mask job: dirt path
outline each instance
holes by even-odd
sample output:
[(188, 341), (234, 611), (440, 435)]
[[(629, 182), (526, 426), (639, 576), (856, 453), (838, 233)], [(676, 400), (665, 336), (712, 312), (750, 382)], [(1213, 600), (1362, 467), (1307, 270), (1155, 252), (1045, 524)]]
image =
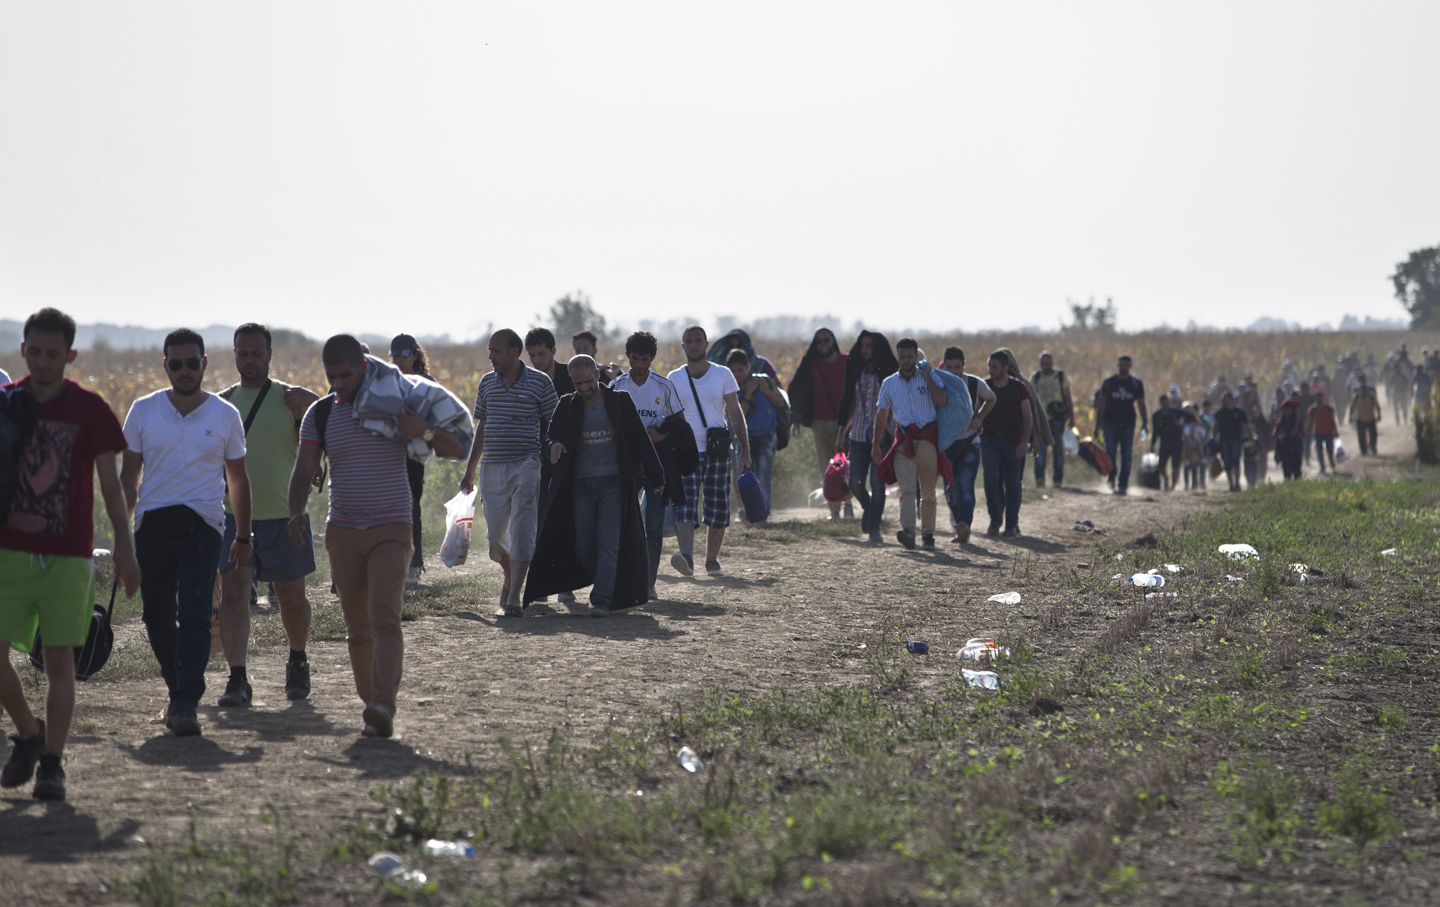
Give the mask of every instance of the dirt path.
[[(1028, 477), (1019, 540), (978, 538), (965, 548), (942, 541), (938, 553), (904, 552), (893, 542), (895, 501), (887, 508), (886, 545), (873, 550), (856, 537), (817, 538), (786, 522), (820, 519), (814, 510), (779, 513), (772, 529), (732, 529), (723, 559), (728, 575), (722, 579), (683, 579), (662, 567), (659, 602), (600, 622), (546, 609), (522, 621), (496, 621), (492, 596), (452, 615), (405, 624), (408, 661), (394, 740), (362, 740), (344, 643), (313, 643), (314, 692), (307, 702), (291, 703), (282, 698), (283, 647), (251, 658), (257, 701), (248, 712), (201, 707), (203, 738), (173, 739), (155, 721), (165, 700), (161, 680), (84, 683), (67, 761), (71, 800), (63, 804), (34, 804), (25, 789), (5, 792), (0, 804), (0, 890), (6, 903), (104, 903), (103, 879), (131, 874), (147, 840), (181, 844), (192, 817), (206, 837), (234, 842), (257, 840), (270, 833), (258, 820), (263, 805), (273, 802), (313, 841), (324, 842), (365, 806), (367, 790), (425, 767), (439, 769), (473, 751), (479, 761), (496, 758), (498, 737), (543, 740), (554, 726), (568, 726), (582, 741), (612, 718), (621, 721), (716, 685), (737, 693), (845, 682), (864, 673), (857, 643), (888, 619), (945, 654), (971, 636), (1010, 630), (1027, 636), (1038, 653), (1064, 657), (1076, 641), (1048, 639), (1037, 621), (1051, 600), (1044, 577), (1089, 561), (1095, 537), (1070, 529), (1083, 518), (1122, 542), (1165, 531), (1224, 503), (1228, 495), (1133, 491), (1127, 499), (1108, 495), (1089, 469), (1076, 463), (1070, 473), (1076, 487), (1036, 490)], [(1392, 429), (1381, 436), (1382, 458), (1352, 460), (1341, 469), (1347, 476), (1384, 475), (1412, 469), (1413, 440)], [(954, 669), (953, 658), (926, 659), (914, 669), (921, 684), (936, 683)], [(1015, 608), (991, 604), (988, 595), (1023, 587), (1025, 602)], [(473, 562), (457, 573), (499, 583), (494, 565)], [(121, 644), (144, 645), (138, 621), (122, 627)], [(212, 704), (224, 677), (212, 672), (207, 700)], [(429, 576), (445, 576), (445, 568), (433, 563)]]

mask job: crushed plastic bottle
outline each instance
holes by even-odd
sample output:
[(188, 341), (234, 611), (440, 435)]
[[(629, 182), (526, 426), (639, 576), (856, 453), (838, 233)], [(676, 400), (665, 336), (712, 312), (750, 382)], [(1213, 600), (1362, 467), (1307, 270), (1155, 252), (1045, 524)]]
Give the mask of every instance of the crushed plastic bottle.
[(960, 659), (979, 662), (993, 662), (1002, 657), (1007, 657), (1011, 654), (1009, 648), (999, 646), (994, 639), (986, 638), (970, 638), (966, 643), (956, 654)]
[(1232, 560), (1245, 560), (1249, 558), (1258, 558), (1260, 553), (1252, 546), (1248, 544), (1227, 544), (1219, 546), (1218, 552), (1226, 555)]
[(458, 841), (448, 841), (433, 839), (426, 841), (422, 851), (428, 856), (435, 857), (443, 856), (456, 857), (473, 857), (475, 852), (474, 847), (469, 843)]
[(386, 851), (380, 851), (369, 858), (368, 865), (385, 879), (401, 887), (416, 890), (423, 888), (429, 879), (425, 873), (407, 868), (399, 855)]
[(1146, 588), (1157, 588), (1165, 586), (1165, 578), (1159, 575), (1146, 573), (1132, 575), (1129, 579), (1129, 582), (1137, 587)]
[(701, 771), (704, 765), (696, 753), (689, 747), (685, 746), (680, 749), (678, 755), (678, 760), (682, 768), (691, 773), (695, 773)]
[(904, 647), (908, 653), (919, 655), (923, 655), (928, 653), (928, 644), (922, 641), (915, 640), (905, 641)]
[(1017, 605), (1021, 603), (1022, 598), (1019, 592), (1008, 592), (994, 595), (989, 598), (988, 601), (1007, 605)]
[(991, 690), (997, 690), (1000, 682), (997, 674), (992, 671), (975, 671), (968, 669), (962, 669), (962, 675), (970, 687)]

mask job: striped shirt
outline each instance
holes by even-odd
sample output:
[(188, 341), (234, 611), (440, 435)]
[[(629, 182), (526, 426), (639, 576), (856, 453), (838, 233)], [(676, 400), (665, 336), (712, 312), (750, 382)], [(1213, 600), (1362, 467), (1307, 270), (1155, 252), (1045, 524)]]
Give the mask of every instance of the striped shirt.
[[(325, 450), (330, 466), (330, 484), (327, 523), (345, 528), (362, 529), (394, 523), (411, 523), (412, 499), (408, 481), (406, 447), (398, 441), (386, 439), (360, 427), (353, 415), (352, 404), (341, 401), (337, 397), (328, 416), (325, 435)], [(299, 439), (301, 444), (319, 445), (320, 439), (315, 424), (315, 408), (313, 404), (303, 419)]]
[(923, 427), (936, 421), (936, 411), (927, 388), (928, 379), (918, 369), (908, 381), (897, 371), (882, 382), (876, 405), (878, 409), (889, 410), (897, 426), (902, 427), (913, 425)]
[(497, 372), (491, 371), (482, 377), (477, 392), (474, 417), (484, 427), (484, 443), (481, 461), (488, 463), (520, 462), (532, 458), (539, 458), (541, 435), (556, 408), (559, 398), (551, 379), (543, 372), (521, 364), (522, 374), (513, 386), (507, 388), (503, 379)]
[(611, 382), (610, 387), (614, 390), (627, 392), (631, 397), (646, 429), (657, 429), (669, 415), (683, 413), (684, 407), (676, 387), (670, 380), (651, 370), (643, 385), (634, 381), (630, 371), (626, 371)]

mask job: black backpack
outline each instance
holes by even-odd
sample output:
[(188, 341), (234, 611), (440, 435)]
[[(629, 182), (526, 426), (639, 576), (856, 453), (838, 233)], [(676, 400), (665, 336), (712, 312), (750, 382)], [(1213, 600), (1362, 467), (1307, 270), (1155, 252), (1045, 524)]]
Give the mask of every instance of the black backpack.
[[(89, 632), (84, 645), (74, 647), (75, 674), (76, 680), (85, 681), (104, 667), (112, 653), (114, 641), (112, 619), (119, 577), (113, 580), (109, 606), (104, 608), (94, 604)], [(29, 657), (31, 664), (38, 670), (44, 670), (43, 642), (38, 630)]]
[(37, 422), (37, 411), (35, 401), (25, 389), (17, 384), (0, 389), (0, 525), (7, 518), (19, 485), (19, 464), (26, 443)]

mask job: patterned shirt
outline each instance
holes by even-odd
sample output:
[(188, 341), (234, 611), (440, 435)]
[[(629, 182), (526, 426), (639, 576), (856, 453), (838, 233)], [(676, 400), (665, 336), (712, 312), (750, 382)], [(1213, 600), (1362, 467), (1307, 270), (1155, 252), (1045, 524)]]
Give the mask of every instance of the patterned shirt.
[[(325, 450), (330, 466), (330, 484), (327, 523), (345, 528), (362, 529), (394, 523), (411, 523), (413, 503), (408, 480), (406, 446), (398, 441), (384, 438), (361, 427), (354, 417), (352, 405), (336, 397), (326, 423)], [(313, 404), (303, 419), (299, 438), (300, 444), (318, 445), (321, 441), (315, 423), (315, 408)]]
[(882, 382), (878, 399), (876, 404), (877, 408), (889, 410), (896, 425), (903, 427), (913, 424), (922, 428), (936, 421), (936, 410), (927, 388), (929, 381), (918, 369), (908, 381), (897, 371)]
[(863, 370), (859, 374), (856, 387), (852, 421), (849, 436), (850, 440), (863, 443), (871, 441), (880, 385), (873, 371)]
[(481, 462), (496, 463), (520, 462), (532, 458), (539, 458), (542, 432), (553, 415), (559, 399), (551, 379), (544, 373), (522, 364), (522, 373), (513, 386), (507, 387), (499, 373), (492, 371), (483, 376), (478, 388), (473, 417), (484, 427), (484, 444)]

